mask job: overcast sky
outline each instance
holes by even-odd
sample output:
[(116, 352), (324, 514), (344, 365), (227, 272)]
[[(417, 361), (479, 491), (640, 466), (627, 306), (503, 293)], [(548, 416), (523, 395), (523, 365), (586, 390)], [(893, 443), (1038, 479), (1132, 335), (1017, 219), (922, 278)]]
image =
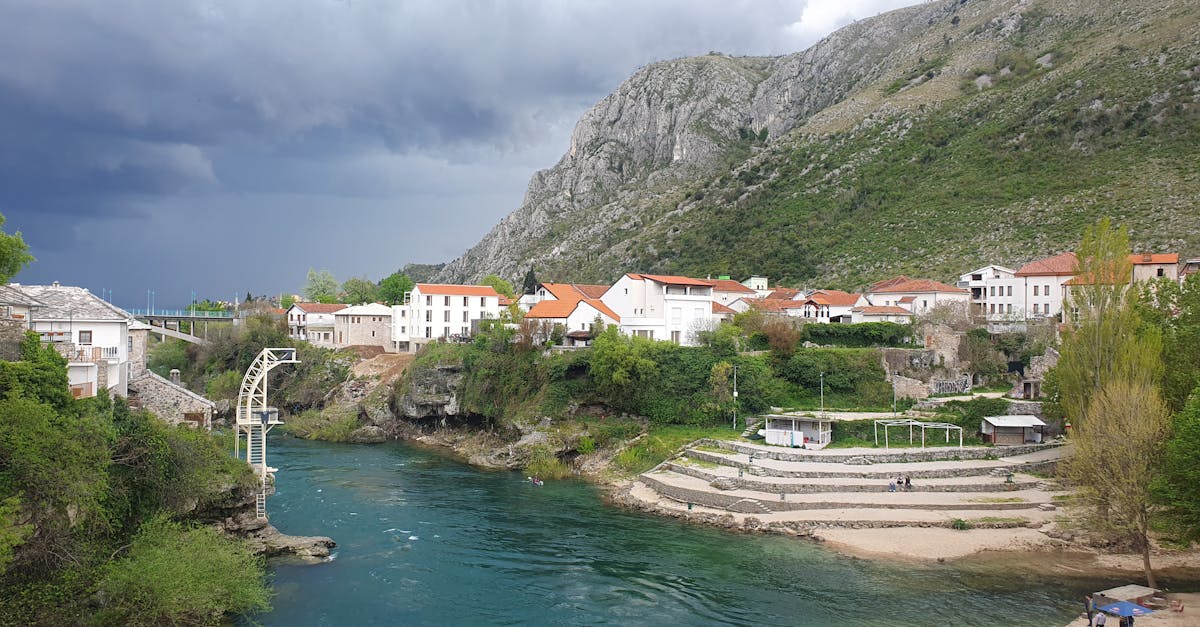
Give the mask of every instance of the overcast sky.
[(499, 219), (519, 206), (530, 174), (559, 160), (577, 118), (643, 64), (716, 50), (733, 55), (775, 55), (802, 50), (839, 26), (916, 0), (749, 0), (410, 2), (395, 0), (105, 0), (0, 0), (0, 212), (7, 217), (6, 232), (21, 231), (38, 260), (14, 280), (27, 283), (63, 282), (113, 294), (115, 304), (143, 308), (152, 289), (158, 307), (185, 306), (194, 290), (200, 298), (298, 291), (309, 268), (330, 269), (340, 281), (356, 275), (377, 280), (405, 264), (449, 261), (479, 240)]

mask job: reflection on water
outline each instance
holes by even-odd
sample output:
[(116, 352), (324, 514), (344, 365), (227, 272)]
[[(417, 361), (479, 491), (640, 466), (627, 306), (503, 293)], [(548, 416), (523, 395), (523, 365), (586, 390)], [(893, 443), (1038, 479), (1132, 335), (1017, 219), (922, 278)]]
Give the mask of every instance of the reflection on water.
[(276, 494), (267, 502), (272, 522), (285, 533), (332, 536), (339, 544), (334, 561), (316, 566), (275, 565), (275, 611), (254, 618), (268, 625), (631, 624), (989, 625), (1001, 618), (1006, 625), (1064, 624), (1079, 611), (1079, 598), (1099, 582), (1059, 582), (979, 568), (899, 565), (840, 556), (808, 542), (788, 538), (739, 535), (631, 513), (602, 505), (594, 488), (581, 481), (548, 482), (544, 487), (531, 486), (515, 473), (483, 472), (422, 449), (401, 445), (361, 446), (315, 443), (283, 437), (274, 440), (273, 461), (279, 469)]

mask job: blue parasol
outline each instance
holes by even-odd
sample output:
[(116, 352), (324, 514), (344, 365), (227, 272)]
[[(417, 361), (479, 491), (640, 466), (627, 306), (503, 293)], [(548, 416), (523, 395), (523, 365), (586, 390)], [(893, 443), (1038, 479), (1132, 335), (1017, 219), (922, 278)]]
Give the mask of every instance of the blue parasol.
[(1152, 613), (1152, 610), (1143, 606), (1127, 601), (1121, 601), (1098, 607), (1100, 611), (1122, 617), (1137, 616), (1142, 616)]

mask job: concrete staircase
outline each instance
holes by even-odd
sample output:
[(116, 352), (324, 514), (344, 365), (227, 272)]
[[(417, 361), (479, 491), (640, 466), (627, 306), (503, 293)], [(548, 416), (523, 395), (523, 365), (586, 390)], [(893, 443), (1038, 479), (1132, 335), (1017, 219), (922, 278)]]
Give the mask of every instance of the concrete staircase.
[[(774, 459), (765, 455), (789, 450), (761, 445), (715, 446), (710, 442), (699, 442), (640, 477), (630, 494), (661, 508), (735, 516), (739, 520), (752, 516), (763, 522), (795, 525), (858, 527), (942, 526), (1001, 527), (1041, 526), (1057, 516), (1054, 497), (1060, 494), (1053, 482), (1027, 473), (1053, 463), (1063, 452), (1040, 451), (1011, 458), (995, 458), (1002, 449), (985, 449), (992, 454), (946, 449), (925, 455), (901, 451), (892, 456), (898, 461), (888, 463), (888, 455), (873, 451), (871, 463), (861, 463), (855, 455), (842, 455), (839, 451)], [(910, 477), (912, 489), (889, 492), (889, 482), (898, 477)], [(953, 459), (966, 455), (976, 459)]]

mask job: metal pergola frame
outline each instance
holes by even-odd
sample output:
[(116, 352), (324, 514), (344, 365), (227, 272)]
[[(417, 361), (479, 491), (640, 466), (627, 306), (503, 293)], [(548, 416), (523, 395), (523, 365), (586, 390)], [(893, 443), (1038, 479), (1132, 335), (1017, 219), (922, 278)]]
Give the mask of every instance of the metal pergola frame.
[(921, 427), (921, 445), (924, 449), (926, 445), (926, 429), (941, 429), (945, 431), (946, 443), (950, 443), (949, 434), (952, 429), (957, 430), (959, 435), (958, 449), (963, 447), (963, 432), (962, 427), (953, 424), (941, 422), (924, 422), (912, 419), (883, 419), (874, 421), (874, 433), (876, 447), (879, 443), (879, 428), (881, 424), (884, 428), (884, 439), (885, 449), (890, 449), (890, 443), (888, 431), (890, 427), (909, 426), (909, 443), (912, 444), (914, 439), (914, 427)]

